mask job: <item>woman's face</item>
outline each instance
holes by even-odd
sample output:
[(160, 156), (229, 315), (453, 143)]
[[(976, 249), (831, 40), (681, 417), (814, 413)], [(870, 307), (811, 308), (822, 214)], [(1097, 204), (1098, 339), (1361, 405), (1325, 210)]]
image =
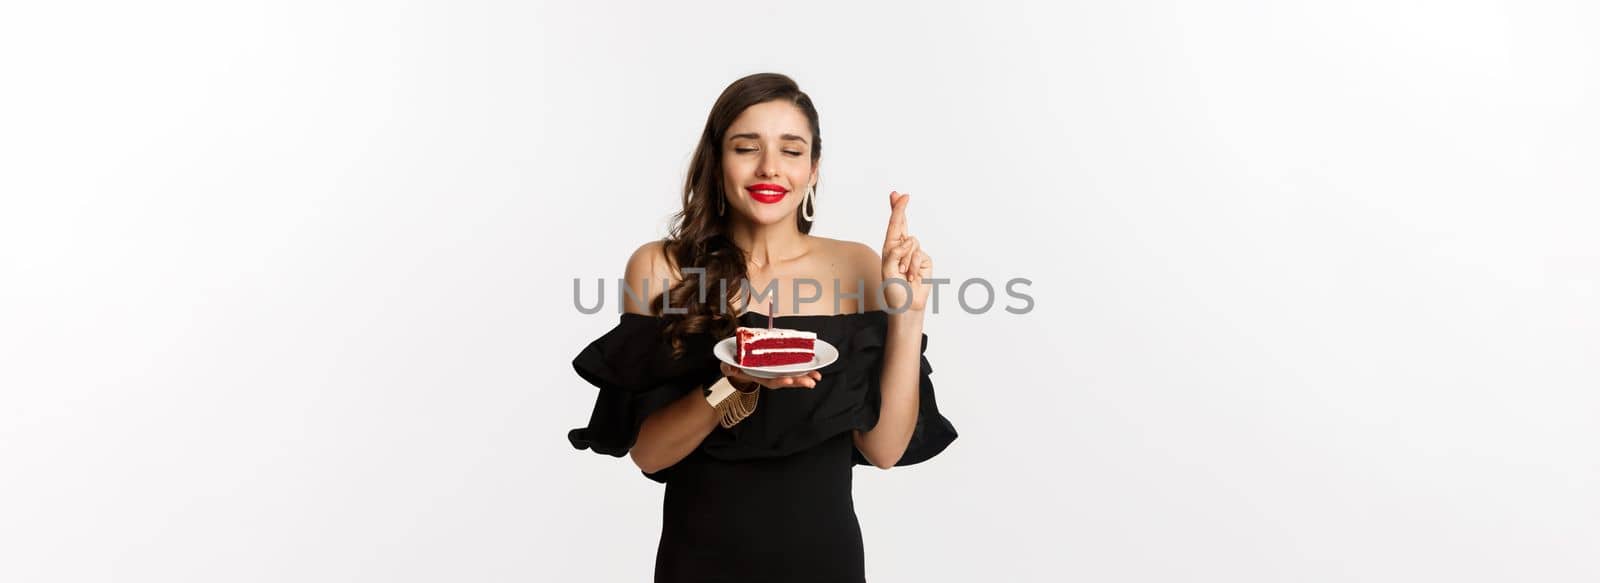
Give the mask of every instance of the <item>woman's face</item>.
[(730, 209), (758, 224), (776, 224), (797, 211), (808, 188), (814, 185), (817, 179), (817, 169), (811, 159), (812, 136), (808, 119), (798, 107), (786, 101), (771, 101), (750, 106), (740, 114), (730, 126), (721, 145), (724, 188)]

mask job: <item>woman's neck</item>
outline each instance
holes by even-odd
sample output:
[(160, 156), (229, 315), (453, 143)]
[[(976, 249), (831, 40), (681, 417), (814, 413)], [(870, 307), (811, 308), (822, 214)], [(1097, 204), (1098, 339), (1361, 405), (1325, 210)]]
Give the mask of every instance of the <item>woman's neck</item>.
[(747, 258), (752, 266), (762, 268), (801, 257), (808, 252), (809, 246), (806, 235), (799, 232), (796, 224), (792, 222), (770, 225), (761, 225), (736, 219), (729, 222), (729, 236), (736, 246), (745, 252)]

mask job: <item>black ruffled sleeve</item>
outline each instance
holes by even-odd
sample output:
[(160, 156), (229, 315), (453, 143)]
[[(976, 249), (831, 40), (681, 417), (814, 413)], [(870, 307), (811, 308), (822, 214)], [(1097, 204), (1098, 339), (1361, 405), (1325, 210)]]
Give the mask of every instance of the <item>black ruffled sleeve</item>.
[[(919, 349), (920, 369), (918, 417), (909, 444), (895, 466), (906, 466), (926, 461), (945, 450), (958, 436), (953, 424), (939, 412), (931, 379), (932, 367), (925, 355), (929, 337), (923, 333)], [(881, 389), (880, 384), (887, 330), (887, 319), (882, 312), (878, 312), (852, 336), (850, 358), (862, 365), (867, 388), (864, 394), (862, 406), (858, 408), (854, 429), (866, 431), (877, 425), (881, 406)], [(872, 465), (859, 450), (852, 450), (856, 465)]]
[(681, 358), (674, 359), (663, 332), (664, 321), (660, 318), (623, 312), (617, 325), (585, 347), (572, 362), (576, 373), (599, 390), (588, 426), (569, 431), (568, 438), (574, 447), (617, 457), (625, 455), (633, 446), (640, 427), (647, 416), (701, 386), (714, 382), (719, 374), (709, 340), (697, 337), (686, 338), (686, 350)]

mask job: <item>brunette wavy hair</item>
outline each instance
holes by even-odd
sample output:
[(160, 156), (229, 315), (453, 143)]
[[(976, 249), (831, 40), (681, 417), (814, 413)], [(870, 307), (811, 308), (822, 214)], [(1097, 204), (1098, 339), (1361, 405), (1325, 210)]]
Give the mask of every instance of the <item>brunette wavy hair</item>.
[[(821, 156), (822, 146), (818, 114), (809, 96), (789, 77), (775, 73), (760, 73), (738, 79), (727, 87), (713, 105), (691, 160), (682, 194), (682, 209), (673, 215), (668, 237), (664, 241), (664, 252), (683, 276), (682, 280), (666, 292), (672, 306), (687, 308), (685, 314), (663, 314), (661, 302), (651, 302), (652, 313), (663, 318), (665, 335), (670, 340), (675, 358), (683, 356), (685, 336), (709, 332), (716, 338), (729, 337), (738, 324), (732, 300), (744, 293), (743, 284), (747, 276), (747, 255), (726, 235), (733, 212), (718, 214), (718, 205), (726, 196), (723, 181), (723, 140), (729, 127), (744, 110), (753, 105), (780, 100), (794, 104), (807, 117), (812, 135), (810, 156), (813, 167)], [(797, 226), (801, 233), (809, 233), (813, 224), (796, 211)], [(689, 273), (686, 268), (702, 268), (704, 272)], [(701, 300), (702, 277), (707, 296)], [(719, 282), (727, 282), (725, 295)]]

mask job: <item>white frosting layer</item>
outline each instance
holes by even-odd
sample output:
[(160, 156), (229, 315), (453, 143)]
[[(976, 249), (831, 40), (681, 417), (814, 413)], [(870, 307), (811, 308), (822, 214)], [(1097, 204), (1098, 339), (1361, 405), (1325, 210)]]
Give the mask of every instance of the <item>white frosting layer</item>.
[(753, 342), (772, 339), (786, 339), (799, 338), (814, 339), (818, 336), (814, 332), (788, 329), (774, 328), (759, 328), (741, 327), (740, 330), (746, 330), (752, 333), (749, 341)]
[(778, 349), (753, 349), (748, 352), (753, 355), (762, 355), (774, 353), (813, 353), (815, 350), (802, 348), (780, 348)]

